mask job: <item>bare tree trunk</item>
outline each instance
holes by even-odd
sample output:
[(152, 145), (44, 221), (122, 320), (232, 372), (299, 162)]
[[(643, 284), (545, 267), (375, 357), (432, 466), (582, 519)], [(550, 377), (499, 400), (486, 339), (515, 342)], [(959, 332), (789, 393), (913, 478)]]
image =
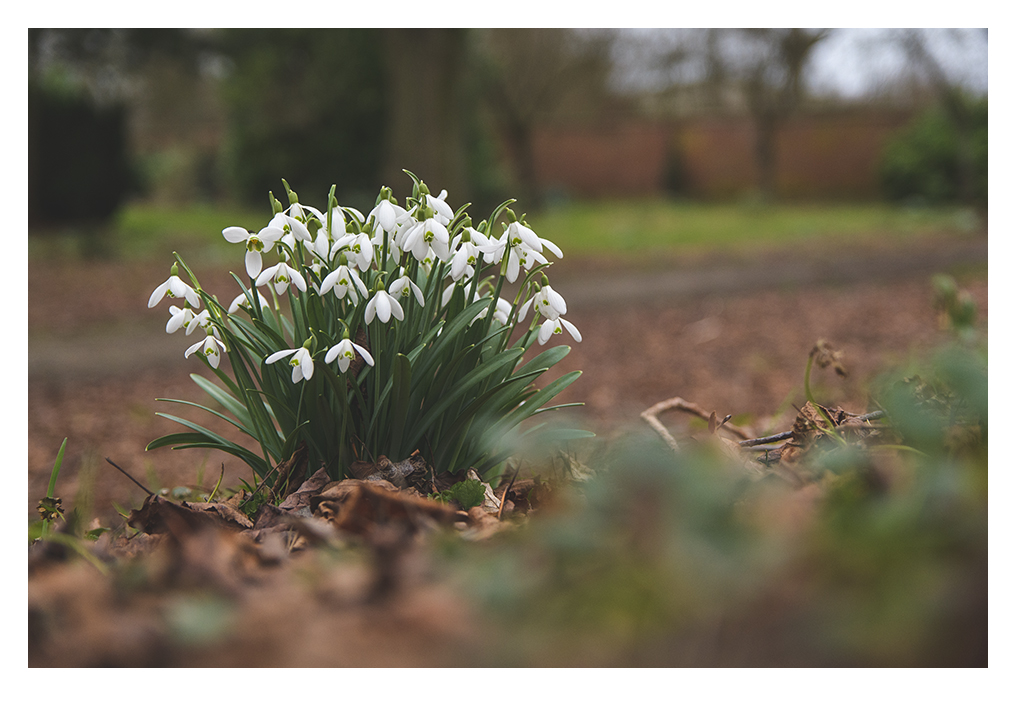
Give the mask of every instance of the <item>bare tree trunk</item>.
[(401, 196), (408, 192), (410, 183), (402, 169), (410, 170), (426, 181), (434, 194), (447, 188), (454, 205), (469, 195), (464, 131), (461, 119), (464, 113), (462, 95), (467, 31), (463, 29), (386, 29), (384, 33), (389, 97), (389, 113), (383, 178)]
[(777, 121), (776, 114), (767, 110), (763, 110), (755, 115), (755, 151), (758, 180), (758, 191), (762, 200), (768, 202), (775, 200), (777, 188), (776, 180), (777, 172)]

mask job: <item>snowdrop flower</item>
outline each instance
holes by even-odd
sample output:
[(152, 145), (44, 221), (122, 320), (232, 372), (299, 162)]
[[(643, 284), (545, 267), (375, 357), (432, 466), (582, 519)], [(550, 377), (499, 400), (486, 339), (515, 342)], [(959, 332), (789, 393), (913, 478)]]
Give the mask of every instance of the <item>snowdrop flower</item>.
[(446, 261), (449, 255), (449, 238), (448, 231), (437, 218), (432, 218), (422, 221), (415, 221), (405, 226), (400, 228), (401, 240), (401, 249), (406, 252), (411, 252), (418, 261), (427, 257), (429, 251), (433, 251), (439, 260)]
[(566, 302), (562, 296), (545, 283), (532, 299), (533, 308), (542, 315), (545, 319), (556, 319), (567, 312)]
[(186, 350), (184, 356), (186, 358), (195, 353), (202, 355), (211, 366), (217, 369), (220, 361), (220, 348), (225, 351), (225, 344), (212, 335), (208, 335), (204, 340), (193, 345)]
[(171, 274), (169, 278), (155, 289), (150, 297), (148, 304), (149, 308), (154, 307), (163, 297), (168, 296), (171, 298), (185, 298), (192, 308), (198, 308), (200, 305), (200, 300), (195, 290), (181, 280), (177, 273), (177, 267), (175, 263), (171, 270)]
[(193, 311), (188, 305), (181, 309), (175, 306), (170, 306), (169, 311), (171, 316), (166, 326), (166, 332), (170, 334), (187, 325), (195, 316)]
[(279, 243), (284, 244), (290, 251), (294, 251), (296, 241), (305, 242), (311, 242), (312, 239), (308, 230), (302, 222), (279, 211), (269, 223), (269, 227), (277, 229), (282, 232)]
[(218, 338), (219, 334), (213, 325), (208, 310), (204, 310), (191, 318), (186, 327), (186, 335), (190, 335), (195, 329), (202, 328), (206, 333), (206, 335), (211, 335)]
[(306, 226), (312, 216), (323, 222), (325, 218), (323, 213), (315, 207), (301, 204), (294, 201), (286, 211), (288, 216), (293, 219), (300, 222)]
[(245, 243), (247, 248), (245, 256), (245, 267), (250, 278), (256, 278), (262, 269), (262, 254), (265, 250), (265, 245), (269, 244), (269, 251), (275, 243), (281, 239), (284, 233), (282, 229), (270, 225), (265, 227), (257, 233), (250, 232), (242, 227), (236, 226), (228, 227), (222, 230), (223, 237), (230, 243)]
[(543, 264), (547, 264), (547, 259), (538, 251), (532, 250), (521, 244), (514, 246), (510, 246), (505, 274), (508, 281), (513, 283), (517, 280), (520, 267), (527, 270), (531, 269), (536, 262)]
[(542, 346), (549, 340), (552, 334), (560, 334), (563, 330), (562, 325), (577, 342), (583, 341), (581, 335), (576, 327), (562, 317), (558, 317), (554, 319), (546, 319), (541, 325), (538, 332), (538, 341)]
[(532, 229), (521, 222), (514, 220), (514, 214), (502, 237), (502, 241), (512, 247), (522, 245), (531, 250), (542, 253), (545, 246), (559, 258), (562, 258), (562, 252), (557, 246), (548, 240), (539, 237)]
[(456, 250), (451, 258), (450, 276), (458, 282), (464, 275), (471, 279), (475, 272), (475, 267), (482, 252), (494, 253), (498, 251), (501, 247), (492, 243), (485, 235), (471, 227), (467, 227), (452, 240), (451, 248)]
[(265, 364), (272, 364), (290, 355), (289, 364), (293, 367), (292, 382), (296, 383), (302, 380), (308, 380), (312, 377), (314, 369), (314, 363), (309, 351), (306, 347), (300, 347), (302, 348), (282, 350), (272, 354), (265, 359)]
[(425, 191), (425, 196), (427, 204), (434, 213), (436, 218), (444, 225), (447, 226), (453, 218), (453, 211), (445, 200), (447, 196), (447, 190), (442, 190), (438, 197), (432, 196)]
[(348, 268), (345, 263), (345, 258), (343, 258), (343, 264), (326, 276), (322, 282), (319, 293), (323, 295), (332, 290), (338, 298), (342, 299), (348, 295), (351, 302), (357, 304), (357, 289), (365, 299), (369, 296), (368, 290), (355, 269)]
[(344, 338), (341, 342), (329, 349), (325, 356), (325, 362), (330, 363), (338, 357), (339, 361), (338, 365), (341, 372), (345, 373), (358, 351), (366, 363), (372, 367), (374, 364), (374, 360), (368, 351), (363, 347), (355, 343), (351, 342), (348, 338)]
[(394, 204), (389, 197), (382, 199), (375, 208), (371, 210), (368, 217), (374, 217), (378, 227), (391, 234), (395, 231), (398, 225), (402, 224), (405, 220), (409, 218), (410, 212)]
[(422, 308), (425, 304), (423, 294), (419, 287), (415, 284), (406, 276), (403, 268), (400, 268), (401, 276), (394, 281), (389, 287), (388, 291), (391, 296), (396, 297), (400, 296), (407, 299), (412, 293)]
[[(508, 323), (509, 316), (512, 311), (512, 304), (500, 296), (496, 303), (496, 309), (494, 315), (495, 320), (504, 325)], [(517, 319), (520, 323), (525, 317), (527, 307), (525, 306), (518, 312)]]
[(276, 265), (261, 272), (255, 282), (255, 286), (261, 286), (271, 282), (274, 286), (276, 293), (281, 295), (290, 283), (302, 292), (306, 292), (306, 283), (299, 273), (284, 262), (281, 262)]
[[(233, 300), (228, 309), (229, 314), (235, 313), (242, 308), (248, 311), (251, 310), (246, 293), (241, 293)], [(255, 298), (260, 307), (264, 309), (270, 307), (269, 302), (255, 289), (254, 294)]]
[(374, 240), (363, 232), (355, 233), (351, 232), (343, 235), (333, 244), (331, 251), (333, 257), (341, 251), (345, 251), (348, 257), (352, 257), (357, 266), (362, 272), (367, 270), (372, 264), (374, 256)]
[(384, 289), (380, 289), (374, 295), (367, 304), (365, 312), (365, 323), (370, 324), (374, 319), (376, 315), (383, 323), (387, 323), (392, 316), (401, 321), (404, 319), (404, 313), (399, 301)]

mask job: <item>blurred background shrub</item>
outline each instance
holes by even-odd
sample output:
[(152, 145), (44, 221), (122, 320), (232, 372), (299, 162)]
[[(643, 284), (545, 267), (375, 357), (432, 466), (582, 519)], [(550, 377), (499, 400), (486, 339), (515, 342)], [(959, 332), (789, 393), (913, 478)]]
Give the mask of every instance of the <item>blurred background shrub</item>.
[(949, 202), (974, 202), (987, 203), (988, 189), (988, 99), (961, 97), (955, 115), (940, 107), (934, 107), (925, 111), (912, 123), (889, 139), (880, 165), (880, 178), (887, 197), (892, 200), (931, 205)]

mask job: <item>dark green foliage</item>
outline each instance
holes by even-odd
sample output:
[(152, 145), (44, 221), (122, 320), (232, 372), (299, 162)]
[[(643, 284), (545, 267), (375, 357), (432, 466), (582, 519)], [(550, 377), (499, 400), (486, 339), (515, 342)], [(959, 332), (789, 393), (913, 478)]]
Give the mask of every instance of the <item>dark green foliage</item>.
[(29, 218), (30, 224), (60, 224), (105, 222), (115, 213), (135, 186), (136, 179), (129, 157), (125, 106), (118, 103), (100, 106), (83, 91), (51, 84), (30, 83), (28, 95), (29, 117)]
[(987, 200), (987, 181), (988, 99), (958, 99), (954, 114), (949, 114), (939, 106), (929, 110), (889, 141), (885, 149), (880, 169), (880, 175), (885, 194), (892, 200), (934, 203)]
[(296, 29), (241, 29), (222, 32), (222, 49), (233, 62), (223, 90), (230, 121), (227, 163), (235, 191), (244, 202), (263, 203), (266, 189), (278, 189), (278, 180), (285, 177), (293, 187), (308, 190), (307, 194), (323, 198), (333, 183), (343, 203), (357, 205), (373, 199), (379, 184), (378, 174), (383, 152), (386, 101), (379, 31), (359, 29), (308, 30)]

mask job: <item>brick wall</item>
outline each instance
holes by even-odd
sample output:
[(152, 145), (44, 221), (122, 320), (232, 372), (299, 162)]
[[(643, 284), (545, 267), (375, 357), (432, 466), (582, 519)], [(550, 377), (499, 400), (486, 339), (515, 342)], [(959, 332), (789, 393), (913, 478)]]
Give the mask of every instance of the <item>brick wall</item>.
[[(535, 134), (536, 172), (543, 190), (583, 198), (660, 195), (674, 191), (693, 198), (720, 199), (741, 196), (755, 189), (757, 174), (754, 158), (754, 132), (750, 120), (742, 118), (700, 118), (668, 123), (632, 120), (591, 127), (556, 126), (537, 129)], [(907, 114), (856, 111), (808, 115), (790, 119), (780, 127), (777, 142), (777, 195), (790, 199), (862, 199), (879, 197), (878, 166), (882, 148), (888, 137), (909, 121)]]

